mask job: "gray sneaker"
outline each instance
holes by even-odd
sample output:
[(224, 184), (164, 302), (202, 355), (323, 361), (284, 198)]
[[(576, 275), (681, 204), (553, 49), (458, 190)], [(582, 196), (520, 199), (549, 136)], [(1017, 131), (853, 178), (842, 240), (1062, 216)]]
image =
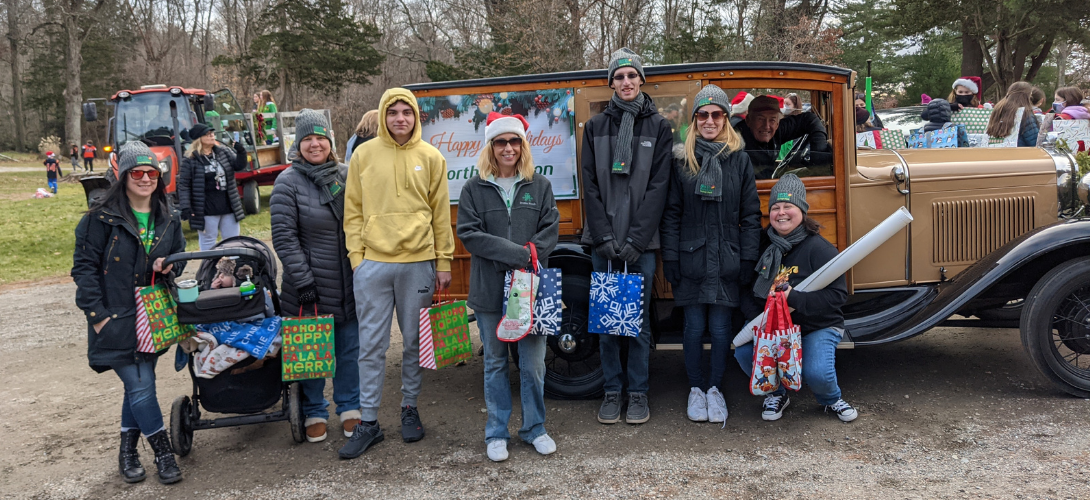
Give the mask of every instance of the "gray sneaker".
[(598, 422), (605, 424), (612, 424), (620, 422), (621, 409), (620, 396), (620, 392), (606, 392), (598, 414)]
[(629, 400), (626, 421), (629, 424), (641, 424), (647, 422), (650, 416), (647, 395), (644, 393), (629, 393)]

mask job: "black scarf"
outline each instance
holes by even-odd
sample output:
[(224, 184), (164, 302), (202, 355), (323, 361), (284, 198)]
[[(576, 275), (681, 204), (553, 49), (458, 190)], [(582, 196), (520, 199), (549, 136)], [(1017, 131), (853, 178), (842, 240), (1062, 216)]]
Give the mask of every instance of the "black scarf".
[(721, 151), (724, 158), (730, 153), (729, 149), (724, 149), (724, 143), (706, 141), (701, 137), (696, 137), (695, 155), (701, 159), (701, 166), (696, 179), (696, 193), (702, 200), (717, 201), (722, 201), (723, 185), (723, 174), (720, 161)]
[(773, 227), (769, 226), (766, 230), (771, 242), (761, 256), (755, 269), (758, 273), (752, 290), (757, 297), (767, 298), (774, 281), (780, 270), (782, 257), (788, 253), (796, 245), (804, 240), (809, 235), (804, 226), (801, 224), (786, 236), (780, 236)]
[(320, 203), (325, 204), (332, 204), (335, 214), (339, 219), (343, 219), (344, 207), (344, 194), (345, 188), (344, 184), (339, 178), (339, 170), (337, 161), (331, 161), (318, 165), (312, 164), (301, 158), (296, 158), (291, 166), (306, 175), (308, 179), (320, 188)]
[(636, 116), (642, 109), (646, 101), (645, 95), (641, 92), (633, 102), (625, 101), (614, 94), (611, 99), (611, 104), (623, 112), (613, 157), (612, 173), (627, 175), (631, 172), (632, 142), (634, 130), (634, 121)]

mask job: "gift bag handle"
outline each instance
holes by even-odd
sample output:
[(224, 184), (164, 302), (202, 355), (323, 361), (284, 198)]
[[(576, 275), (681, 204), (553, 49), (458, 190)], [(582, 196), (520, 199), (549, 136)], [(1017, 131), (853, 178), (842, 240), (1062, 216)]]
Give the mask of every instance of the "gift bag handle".
[(541, 269), (540, 263), (538, 258), (538, 254), (536, 249), (536, 245), (532, 242), (528, 242), (524, 247), (529, 249), (531, 256), (530, 264), (530, 268), (531, 272), (539, 273)]
[[(313, 304), (314, 310), (314, 317), (318, 316), (317, 306), (316, 304), (317, 303)], [(304, 306), (300, 305), (298, 317), (302, 317), (302, 311), (303, 307)]]

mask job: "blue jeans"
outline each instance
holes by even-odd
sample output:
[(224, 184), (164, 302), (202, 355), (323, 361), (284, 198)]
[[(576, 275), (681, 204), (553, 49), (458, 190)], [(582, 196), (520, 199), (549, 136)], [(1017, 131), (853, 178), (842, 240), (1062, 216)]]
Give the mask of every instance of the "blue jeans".
[[(698, 387), (706, 391), (712, 386), (718, 387), (724, 376), (731, 337), (731, 320), (732, 312), (729, 307), (709, 304), (695, 304), (684, 307), (684, 317), (683, 344), (685, 367), (690, 387)], [(703, 334), (706, 328), (709, 332), (711, 339), (710, 379), (705, 383), (702, 372), (701, 363), (703, 348)]]
[[(335, 373), (333, 380), (333, 399), (337, 406), (336, 413), (341, 414), (347, 411), (360, 409), (359, 366), (359, 348), (358, 321), (354, 319), (352, 321), (336, 322), (334, 327)], [(300, 382), (304, 418), (318, 418), (329, 419), (328, 402), (324, 397), (325, 379), (313, 379)]]
[[(838, 385), (835, 367), (835, 354), (837, 346), (842, 337), (841, 331), (831, 328), (826, 328), (806, 334), (802, 337), (802, 380), (813, 392), (818, 403), (824, 405), (831, 405), (841, 398), (841, 391)], [(754, 344), (751, 342), (735, 349), (735, 357), (747, 376), (747, 380), (751, 376), (753, 367), (753, 354)], [(786, 395), (786, 389), (782, 385), (772, 394), (779, 395)]]
[(475, 312), (484, 350), (484, 392), (488, 414), (485, 428), (486, 442), (498, 439), (510, 440), (508, 425), (512, 411), (512, 403), (509, 376), (508, 347), (517, 347), (519, 356), (520, 388), (522, 415), (522, 425), (517, 433), (527, 444), (547, 433), (544, 427), (545, 417), (544, 390), (546, 336), (528, 335), (514, 344), (497, 339), (496, 330), (502, 314), (496, 313)]
[(57, 194), (58, 182), (56, 179), (48, 179), (48, 185), (51, 190), (53, 194)]
[(144, 436), (149, 436), (157, 433), (165, 428), (162, 413), (157, 399), (155, 381), (155, 372), (156, 358), (150, 361), (132, 364), (118, 365), (111, 367), (121, 380), (125, 390), (121, 418), (121, 431), (126, 431), (132, 429), (139, 429)]
[[(622, 342), (628, 342), (627, 389), (629, 393), (647, 393), (649, 386), (648, 379), (650, 347), (652, 339), (648, 316), (650, 305), (652, 282), (656, 267), (655, 251), (647, 251), (640, 256), (636, 263), (628, 263), (628, 273), (641, 273), (644, 278), (644, 300), (642, 329), (637, 337), (623, 337), (604, 334), (599, 336), (599, 343), (602, 368), (605, 380), (604, 385), (604, 392), (621, 392), (624, 383), (622, 365), (620, 357)], [(609, 262), (596, 253), (592, 253), (592, 264), (594, 272), (607, 272)], [(625, 267), (624, 261), (616, 260), (612, 262), (613, 272), (623, 271)]]

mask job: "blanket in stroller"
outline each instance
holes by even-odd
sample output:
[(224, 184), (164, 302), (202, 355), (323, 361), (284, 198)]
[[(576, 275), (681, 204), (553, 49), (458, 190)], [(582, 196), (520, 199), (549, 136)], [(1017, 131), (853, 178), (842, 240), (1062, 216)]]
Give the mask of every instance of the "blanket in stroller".
[(279, 356), (281, 341), (279, 333), (281, 318), (273, 317), (246, 323), (226, 322), (209, 325), (197, 325), (197, 335), (183, 342), (180, 347), (187, 352), (194, 353), (194, 374), (200, 378), (212, 378), (251, 356), (258, 358)]

